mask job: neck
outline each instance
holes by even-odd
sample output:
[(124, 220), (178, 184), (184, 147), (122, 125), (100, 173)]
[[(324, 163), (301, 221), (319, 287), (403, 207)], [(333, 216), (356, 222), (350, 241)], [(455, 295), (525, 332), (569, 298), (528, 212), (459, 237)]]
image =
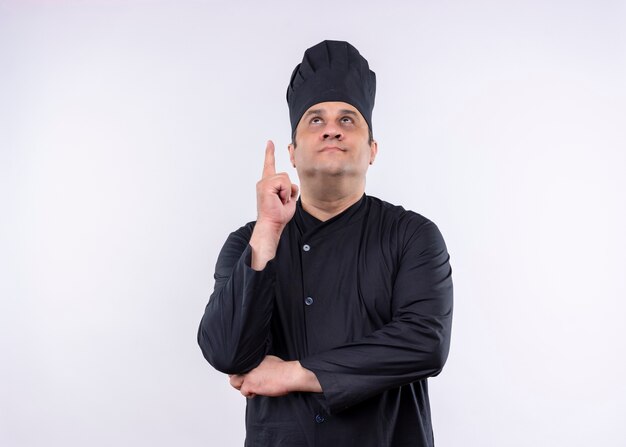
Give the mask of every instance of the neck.
[(321, 221), (326, 221), (341, 213), (360, 200), (364, 193), (364, 187), (347, 191), (340, 191), (326, 188), (322, 191), (311, 190), (302, 185), (301, 188), (301, 200), (303, 208), (305, 211)]

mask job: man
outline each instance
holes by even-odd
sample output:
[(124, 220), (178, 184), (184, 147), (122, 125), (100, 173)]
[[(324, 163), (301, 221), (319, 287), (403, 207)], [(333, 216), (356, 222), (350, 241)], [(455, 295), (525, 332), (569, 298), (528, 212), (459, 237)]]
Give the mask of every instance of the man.
[(438, 228), (425, 217), (364, 194), (366, 173), (379, 149), (371, 131), (375, 91), (375, 75), (359, 52), (347, 42), (325, 41), (307, 50), (292, 75), (287, 94), (293, 136), (288, 155), (299, 176), (301, 195), (286, 173), (275, 173), (273, 142), (267, 144), (262, 178), (257, 184), (257, 220), (230, 234), (218, 258), (215, 275), (215, 287), (200, 325), (197, 339), (207, 360), (218, 370), (230, 375), (230, 384), (248, 398), (246, 416), (246, 446), (351, 446), (366, 447), (433, 446), (433, 439), (426, 378), (439, 374), (445, 362), (449, 348), (452, 313), (452, 283), (448, 252)]

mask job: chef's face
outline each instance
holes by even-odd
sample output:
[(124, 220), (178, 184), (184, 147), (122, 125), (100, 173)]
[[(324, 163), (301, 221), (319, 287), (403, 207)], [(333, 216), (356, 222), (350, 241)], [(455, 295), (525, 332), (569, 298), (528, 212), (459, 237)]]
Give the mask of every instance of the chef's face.
[(289, 145), (290, 160), (297, 169), (299, 176), (313, 176), (321, 174), (334, 175), (365, 176), (368, 166), (373, 162), (377, 152), (377, 143), (371, 139), (367, 122), (356, 108), (346, 102), (324, 102), (313, 105), (304, 113), (297, 126), (293, 143)]

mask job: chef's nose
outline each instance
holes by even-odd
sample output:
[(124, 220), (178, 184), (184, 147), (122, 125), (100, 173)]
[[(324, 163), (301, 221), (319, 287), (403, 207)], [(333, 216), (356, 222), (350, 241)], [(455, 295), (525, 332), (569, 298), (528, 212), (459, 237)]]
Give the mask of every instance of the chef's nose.
[(339, 140), (342, 139), (343, 135), (340, 128), (333, 124), (326, 126), (323, 133), (323, 139), (325, 140), (334, 138)]

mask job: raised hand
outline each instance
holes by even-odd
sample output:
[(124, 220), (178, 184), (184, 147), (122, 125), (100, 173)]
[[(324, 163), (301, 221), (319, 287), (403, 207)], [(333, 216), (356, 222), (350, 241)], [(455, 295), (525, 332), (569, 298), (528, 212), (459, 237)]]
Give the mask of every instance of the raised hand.
[(276, 173), (275, 166), (275, 149), (272, 141), (267, 142), (262, 178), (256, 184), (257, 198), (257, 221), (250, 242), (252, 249), (252, 268), (256, 270), (262, 270), (270, 259), (274, 258), (281, 234), (285, 226), (291, 219), (295, 212), (298, 189), (297, 185), (292, 184), (287, 173)]
[(261, 180), (257, 184), (257, 224), (260, 223), (274, 225), (282, 231), (284, 227), (294, 215), (298, 190), (297, 185), (292, 184), (287, 173), (276, 173), (275, 166), (275, 149), (272, 141), (267, 141), (263, 171)]

